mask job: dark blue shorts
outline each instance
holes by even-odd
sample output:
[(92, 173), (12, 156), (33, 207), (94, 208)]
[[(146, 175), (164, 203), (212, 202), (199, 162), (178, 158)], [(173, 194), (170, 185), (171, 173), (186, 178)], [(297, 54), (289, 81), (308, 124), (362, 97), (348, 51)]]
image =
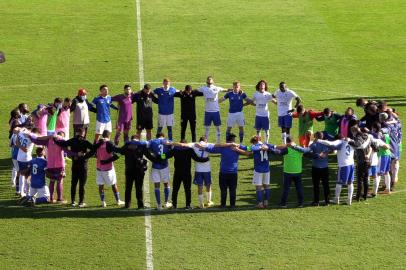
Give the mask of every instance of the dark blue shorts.
[(195, 172), (195, 175), (193, 183), (196, 185), (201, 186), (207, 186), (211, 185), (211, 173), (209, 172)]
[(213, 121), (214, 126), (219, 126), (221, 125), (221, 121), (220, 114), (219, 112), (205, 112), (204, 122), (204, 126), (210, 126)]
[(390, 171), (391, 163), (391, 156), (382, 156), (380, 157), (379, 168), (378, 173), (381, 175), (388, 173)]
[(354, 165), (348, 165), (350, 166), (339, 167), (337, 175), (337, 184), (346, 185), (352, 184), (354, 180)]
[(31, 162), (24, 162), (18, 161), (18, 165), (19, 171), (23, 171), (27, 169), (30, 163)]
[(291, 115), (286, 115), (284, 116), (278, 116), (278, 126), (282, 128), (291, 128), (292, 126), (292, 119), (293, 119)]
[(376, 177), (378, 172), (377, 171), (377, 166), (371, 166), (369, 169), (369, 176), (371, 176)]
[(269, 130), (270, 125), (269, 124), (269, 117), (264, 116), (256, 116), (255, 119), (255, 129), (257, 130), (261, 130), (261, 129), (265, 130)]

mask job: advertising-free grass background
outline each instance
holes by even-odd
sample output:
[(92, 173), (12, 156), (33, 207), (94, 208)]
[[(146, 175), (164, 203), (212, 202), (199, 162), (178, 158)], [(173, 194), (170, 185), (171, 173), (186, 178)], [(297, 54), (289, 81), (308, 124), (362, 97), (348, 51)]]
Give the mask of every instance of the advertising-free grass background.
[[(207, 75), (213, 75), (217, 84), (224, 87), (231, 87), (232, 81), (238, 79), (249, 96), (253, 95), (255, 83), (262, 78), (268, 80), (272, 92), (282, 80), (301, 96), (307, 108), (320, 109), (330, 107), (341, 114), (359, 96), (384, 99), (399, 112), (402, 120), (406, 114), (405, 77), (406, 35), (405, 31), (406, 4), (400, 0), (363, 2), (303, 0), (290, 1), (164, 1), (141, 1), (145, 81), (156, 87), (164, 77), (169, 77), (179, 90), (188, 82), (197, 87), (203, 84)], [(95, 181), (95, 160), (90, 161), (88, 182), (86, 188), (86, 209), (49, 205), (32, 208), (17, 207), (14, 192), (9, 185), (11, 163), (7, 137), (9, 111), (21, 102), (27, 102), (32, 110), (37, 104), (51, 102), (56, 97), (74, 97), (79, 87), (87, 88), (89, 100), (98, 95), (98, 86), (104, 83), (109, 85), (111, 95), (121, 93), (124, 83), (131, 83), (136, 91), (139, 87), (135, 1), (120, 0), (84, 1), (5, 0), (0, 3), (0, 49), (6, 53), (7, 61), (0, 65), (1, 121), (4, 130), (0, 139), (0, 260), (4, 269), (22, 269), (33, 267), (48, 269), (145, 269), (145, 232), (143, 211), (117, 209), (111, 189), (106, 192), (108, 209), (101, 209)], [(405, 263), (405, 199), (406, 193), (400, 192), (348, 206), (294, 208), (296, 200), (294, 188), (290, 195), (291, 209), (254, 210), (250, 206), (255, 203), (255, 191), (251, 184), (253, 160), (241, 156), (236, 211), (153, 212), (152, 221), (154, 268), (159, 269), (276, 269), (402, 268)], [(274, 207), (279, 202), (282, 180), (281, 158), (273, 157), (271, 163), (271, 202)], [(219, 155), (211, 158), (214, 202), (219, 202), (218, 174)], [(254, 132), (255, 107), (245, 107), (246, 127), (245, 143)], [(309, 160), (304, 159), (304, 184), (307, 203), (311, 201), (312, 195)], [(271, 143), (280, 143), (280, 131), (277, 127), (275, 106), (271, 105)], [(203, 134), (204, 100), (197, 98), (197, 135)], [(124, 192), (124, 165), (122, 158), (115, 164), (122, 196)], [(180, 140), (180, 103), (176, 99), (174, 138)], [(404, 190), (405, 161), (402, 156), (398, 190)], [(223, 139), (228, 108), (226, 101), (221, 106)], [(64, 197), (69, 199), (70, 165), (68, 161)], [(334, 186), (336, 162), (331, 156), (331, 186)], [(95, 118), (92, 113), (89, 139), (93, 139)], [(184, 205), (183, 188), (180, 189), (179, 208)], [(197, 203), (196, 189), (193, 189), (193, 204)], [(297, 135), (297, 122), (291, 134)], [(322, 129), (324, 124), (316, 123), (316, 129)], [(113, 124), (118, 115), (113, 111)], [(215, 140), (212, 128), (210, 139)], [(359, 117), (363, 111), (355, 109)], [(154, 208), (155, 200), (152, 195), (151, 201)]]

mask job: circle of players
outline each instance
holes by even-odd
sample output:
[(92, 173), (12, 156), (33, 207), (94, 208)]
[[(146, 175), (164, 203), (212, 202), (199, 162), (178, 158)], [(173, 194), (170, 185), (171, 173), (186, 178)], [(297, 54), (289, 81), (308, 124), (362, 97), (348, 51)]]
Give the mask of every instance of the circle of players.
[[(134, 93), (129, 85), (124, 85), (124, 93), (111, 97), (107, 85), (100, 85), (100, 94), (89, 103), (86, 89), (79, 89), (76, 98), (55, 99), (52, 104), (40, 105), (30, 113), (26, 103), (11, 111), (10, 126), (10, 142), (13, 166), (11, 180), (22, 205), (33, 205), (41, 203), (66, 203), (63, 197), (63, 180), (65, 176), (65, 160), (72, 159), (71, 206), (85, 207), (85, 186), (87, 179), (88, 159), (95, 156), (97, 160), (96, 177), (102, 208), (107, 206), (104, 186), (111, 186), (117, 204), (129, 208), (131, 204), (131, 193), (134, 184), (138, 208), (144, 208), (143, 195), (143, 183), (147, 165), (147, 159), (151, 161), (150, 179), (154, 186), (157, 209), (177, 207), (178, 192), (182, 183), (185, 191), (186, 209), (192, 209), (191, 194), (191, 159), (196, 163), (193, 182), (197, 187), (199, 208), (214, 206), (212, 198), (212, 179), (209, 154), (216, 153), (221, 155), (219, 177), (220, 207), (225, 208), (228, 194), (231, 209), (235, 207), (238, 175), (238, 160), (240, 155), (253, 156), (254, 168), (252, 184), (256, 186), (256, 207), (265, 208), (269, 206), (270, 196), (270, 154), (283, 155), (283, 189), (279, 207), (286, 208), (290, 186), (293, 181), (297, 192), (298, 207), (304, 207), (304, 198), (302, 180), (302, 158), (307, 156), (312, 161), (313, 206), (319, 206), (319, 184), (323, 185), (324, 205), (339, 204), (342, 186), (348, 186), (347, 204), (351, 206), (354, 189), (354, 173), (357, 177), (357, 190), (354, 199), (358, 201), (384, 193), (389, 194), (398, 180), (399, 162), (401, 150), (401, 126), (398, 114), (383, 101), (373, 101), (360, 98), (356, 100), (356, 105), (364, 110), (365, 115), (358, 120), (351, 106), (342, 115), (328, 108), (318, 111), (305, 108), (299, 96), (282, 82), (273, 94), (269, 93), (267, 81), (262, 80), (257, 83), (254, 95), (250, 98), (243, 92), (239, 81), (234, 81), (232, 89), (225, 89), (215, 85), (210, 75), (205, 85), (194, 91), (188, 84), (182, 92), (171, 86), (169, 79), (163, 79), (163, 86), (152, 91), (148, 83), (138, 92)], [(278, 125), (281, 129), (282, 144), (278, 145), (268, 143), (270, 123), (268, 105), (271, 102), (277, 105)], [(256, 135), (252, 136), (249, 144), (243, 145), (245, 121), (243, 107), (252, 104), (256, 109), (255, 123)], [(125, 201), (121, 201), (113, 162), (119, 158), (119, 154), (125, 156)], [(205, 102), (204, 123), (205, 135), (196, 140), (196, 116), (195, 99), (203, 95)], [(334, 199), (330, 199), (328, 154), (337, 153), (338, 168)], [(181, 116), (181, 141), (176, 143), (172, 139), (172, 128), (174, 124), (174, 98), (180, 98)], [(226, 143), (221, 143), (219, 103), (229, 100), (229, 111), (227, 120)], [(89, 111), (96, 113), (95, 137), (93, 144), (86, 140), (89, 123)], [(152, 139), (153, 119), (152, 103), (158, 104), (158, 125), (156, 138)], [(118, 118), (115, 129), (115, 138), (111, 141), (112, 127), (110, 109), (118, 110)], [(174, 157), (173, 192), (170, 200), (170, 177), (168, 159)], [(299, 132), (296, 143), (290, 133), (294, 117), (298, 119)], [(131, 108), (136, 102), (136, 134), (129, 137), (133, 117)], [(325, 122), (324, 131), (313, 132), (313, 120)], [(214, 124), (217, 143), (208, 143), (210, 127)], [(186, 143), (185, 136), (188, 121), (191, 131), (192, 143)], [(72, 112), (74, 137), (69, 139), (70, 116)], [(231, 130), (236, 124), (238, 128), (239, 144)], [(125, 144), (119, 148), (120, 136), (123, 135)], [(161, 182), (164, 186), (164, 198), (161, 200)], [(79, 183), (79, 200), (76, 204), (76, 191)], [(372, 191), (368, 191), (370, 180), (374, 181)], [(147, 140), (141, 140), (141, 134), (145, 130)], [(222, 98), (218, 97), (220, 92), (226, 92)], [(49, 188), (46, 183), (46, 177), (50, 179)], [(162, 131), (167, 128), (167, 139)], [(32, 158), (34, 144), (36, 157)], [(382, 190), (378, 192), (382, 178)]]

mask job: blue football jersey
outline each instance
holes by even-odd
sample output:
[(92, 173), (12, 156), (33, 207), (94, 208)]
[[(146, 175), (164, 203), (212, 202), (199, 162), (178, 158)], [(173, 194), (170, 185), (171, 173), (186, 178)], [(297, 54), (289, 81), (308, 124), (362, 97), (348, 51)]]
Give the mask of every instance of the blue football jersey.
[(102, 96), (97, 96), (99, 97), (94, 98), (92, 103), (96, 105), (97, 113), (96, 112), (96, 117), (97, 121), (102, 123), (106, 123), (111, 121), (110, 114), (110, 106), (112, 102), (110, 96), (107, 96), (103, 98)]
[[(168, 153), (170, 149), (169, 146), (165, 145), (165, 142), (167, 142), (167, 139), (161, 138), (157, 138), (159, 139), (153, 139), (149, 141), (149, 149), (156, 155), (160, 155), (162, 156)], [(152, 168), (159, 169), (163, 169), (167, 167), (168, 165), (168, 160), (164, 160), (159, 163), (155, 163), (155, 161), (152, 165)]]
[(34, 188), (41, 188), (45, 186), (46, 182), (45, 175), (45, 171), (47, 167), (47, 161), (45, 158), (39, 157), (31, 160), (30, 164), (31, 168), (31, 187)]
[(174, 96), (176, 92), (176, 88), (170, 87), (167, 91), (166, 89), (165, 91), (163, 87), (159, 88), (155, 88), (154, 92), (158, 97), (158, 110), (159, 114), (165, 115), (169, 115), (174, 113)]
[(245, 93), (240, 93), (228, 92), (224, 97), (226, 100), (228, 97), (230, 106), (229, 109), (229, 113), (231, 113), (242, 112), (243, 108), (243, 100), (247, 97)]
[[(262, 144), (257, 144), (252, 146), (251, 149), (253, 151), (254, 165), (254, 170), (259, 173), (266, 173), (270, 171), (269, 168), (269, 156), (270, 152), (268, 151), (261, 150)], [(271, 149), (272, 147), (273, 149), (273, 145), (269, 144), (266, 145)]]

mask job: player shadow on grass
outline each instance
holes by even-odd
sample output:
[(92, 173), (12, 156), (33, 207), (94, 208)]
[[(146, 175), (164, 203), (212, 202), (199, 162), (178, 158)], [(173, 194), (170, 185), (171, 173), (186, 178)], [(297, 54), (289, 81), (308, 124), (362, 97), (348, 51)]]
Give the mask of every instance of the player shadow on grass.
[[(41, 205), (34, 207), (17, 206), (16, 199), (9, 199), (14, 197), (14, 190), (10, 187), (9, 178), (10, 174), (11, 160), (9, 159), (0, 159), (0, 219), (31, 218), (106, 218), (129, 217), (143, 217), (148, 210), (137, 210), (134, 208), (126, 209), (115, 207), (108, 208), (94, 207), (89, 207), (81, 209), (68, 206), (54, 205)], [(271, 161), (278, 161), (273, 163), (270, 169), (271, 175), (271, 198), (269, 210), (255, 209), (256, 200), (255, 187), (253, 186), (243, 191), (237, 192), (237, 205), (234, 209), (214, 207), (215, 208), (185, 210), (181, 208), (158, 211), (150, 209), (150, 215), (190, 214), (200, 214), (217, 212), (238, 211), (265, 211), (278, 209), (283, 187), (283, 170), (282, 157), (278, 156), (272, 156)], [(303, 162), (303, 173), (302, 178), (305, 200), (305, 207), (311, 204), (313, 197), (313, 189), (311, 177), (311, 161), (304, 157)], [(330, 171), (330, 186), (331, 196), (333, 196), (335, 181), (336, 159), (333, 155), (329, 157)], [(292, 183), (288, 200), (288, 208), (295, 208), (297, 204), (296, 190)], [(251, 183), (253, 178), (243, 177), (238, 180)], [(320, 186), (320, 201), (323, 201), (322, 189)], [(221, 197), (218, 189), (216, 196)], [(219, 183), (214, 178), (216, 186)]]
[(14, 198), (15, 194), (15, 189), (11, 187), (10, 181), (11, 175), (11, 171), (12, 163), (11, 158), (2, 158), (4, 159), (0, 159), (0, 206), (8, 206), (15, 205), (16, 201)]

